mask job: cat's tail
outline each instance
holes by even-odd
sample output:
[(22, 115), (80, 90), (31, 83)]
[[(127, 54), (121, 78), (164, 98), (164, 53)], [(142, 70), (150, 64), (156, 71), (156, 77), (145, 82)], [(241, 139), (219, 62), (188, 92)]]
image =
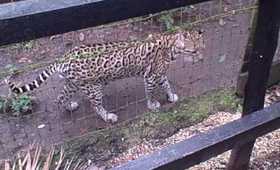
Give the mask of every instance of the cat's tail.
[(65, 69), (65, 65), (63, 64), (56, 64), (56, 63), (47, 67), (43, 72), (38, 75), (36, 79), (29, 83), (23, 85), (19, 87), (13, 82), (10, 81), (9, 78), (5, 79), (6, 85), (7, 83), (9, 87), (13, 93), (19, 94), (34, 90), (34, 89), (38, 88), (51, 76), (55, 73), (59, 72), (63, 72)]

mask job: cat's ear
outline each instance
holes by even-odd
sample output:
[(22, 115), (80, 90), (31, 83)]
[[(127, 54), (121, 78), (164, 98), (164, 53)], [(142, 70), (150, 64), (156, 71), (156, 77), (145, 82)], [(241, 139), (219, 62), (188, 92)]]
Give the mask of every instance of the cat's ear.
[(204, 33), (204, 30), (203, 29), (199, 29), (198, 31), (198, 35), (199, 33), (200, 35)]
[(184, 31), (184, 29), (178, 26), (175, 26), (175, 29), (177, 33), (183, 33)]

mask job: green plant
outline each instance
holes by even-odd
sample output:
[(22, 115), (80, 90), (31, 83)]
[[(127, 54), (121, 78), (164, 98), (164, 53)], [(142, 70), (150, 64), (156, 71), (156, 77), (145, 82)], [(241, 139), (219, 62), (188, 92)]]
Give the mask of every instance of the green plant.
[(4, 110), (5, 106), (5, 99), (1, 97), (0, 98), (0, 109), (1, 111)]
[(22, 45), (23, 49), (28, 50), (32, 49), (34, 46), (34, 42), (32, 39), (31, 41), (27, 41), (22, 43)]
[(32, 109), (33, 105), (34, 107), (33, 101), (33, 97), (27, 95), (13, 96), (11, 95), (7, 97), (5, 96), (0, 96), (0, 113), (10, 114), (14, 116), (18, 116), (21, 114), (26, 114), (31, 113)]
[(0, 96), (0, 113), (7, 113), (9, 111), (10, 107), (10, 99), (6, 97), (2, 96)]
[(14, 98), (12, 98), (11, 107), (13, 111), (15, 111), (16, 114), (21, 113), (27, 112), (27, 111), (31, 110), (32, 102), (32, 100), (30, 96), (25, 95), (21, 95), (21, 96)]
[(159, 17), (159, 21), (163, 23), (164, 23), (165, 27), (166, 27), (167, 31), (173, 30), (174, 28), (174, 22), (176, 21), (174, 21), (172, 13), (167, 13), (169, 14), (165, 14)]
[(18, 70), (18, 68), (13, 64), (7, 64), (5, 67), (6, 71), (11, 74), (15, 74)]
[(4, 46), (12, 50), (29, 50), (33, 48), (35, 44), (35, 41), (33, 40), (29, 40), (31, 41), (26, 41), (19, 43), (15, 43), (10, 45)]

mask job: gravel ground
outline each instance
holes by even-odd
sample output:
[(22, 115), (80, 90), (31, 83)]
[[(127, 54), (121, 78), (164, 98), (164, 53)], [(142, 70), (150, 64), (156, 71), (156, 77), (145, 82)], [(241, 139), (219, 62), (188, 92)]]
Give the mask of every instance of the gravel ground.
[[(205, 132), (221, 125), (240, 118), (241, 114), (240, 113), (219, 112), (210, 116), (202, 122), (193, 126), (180, 130), (179, 132), (168, 138), (162, 144), (155, 146), (156, 141), (145, 141), (138, 145), (132, 147), (125, 152), (109, 161), (109, 165), (114, 167), (124, 163), (155, 151), (172, 144), (179, 142), (188, 138), (194, 135)], [(261, 137), (257, 139), (252, 153), (250, 164), (250, 169), (255, 170), (280, 170), (280, 129)], [(207, 161), (192, 167), (191, 170), (197, 170), (220, 169), (225, 169), (230, 156), (230, 151), (229, 151), (222, 154)], [(280, 90), (280, 86), (278, 85), (273, 87), (268, 91), (266, 99), (266, 107), (273, 103), (271, 99), (278, 100), (280, 95), (278, 96)], [(275, 95), (277, 97), (270, 97)], [(268, 102), (268, 98), (270, 99)]]

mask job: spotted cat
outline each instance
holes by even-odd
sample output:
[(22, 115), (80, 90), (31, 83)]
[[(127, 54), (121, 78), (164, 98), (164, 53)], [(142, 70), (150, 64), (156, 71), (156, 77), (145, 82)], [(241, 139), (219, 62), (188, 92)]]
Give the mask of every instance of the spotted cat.
[(168, 101), (175, 102), (178, 100), (178, 95), (174, 93), (167, 78), (166, 73), (169, 66), (170, 62), (176, 58), (177, 54), (183, 53), (185, 58), (194, 61), (202, 59), (199, 49), (204, 46), (201, 32), (193, 31), (184, 32), (180, 30), (175, 33), (163, 34), (155, 34), (150, 36), (145, 40), (141, 41), (123, 42), (115, 42), (102, 44), (84, 45), (74, 49), (65, 54), (62, 60), (50, 65), (32, 82), (19, 87), (7, 80), (8, 85), (12, 91), (17, 94), (33, 90), (41, 85), (49, 77), (55, 73), (62, 75), (67, 80), (63, 90), (58, 97), (58, 103), (70, 110), (74, 110), (78, 107), (78, 103), (72, 102), (70, 106), (66, 104), (76, 91), (80, 90), (88, 97), (97, 114), (101, 116), (104, 121), (116, 122), (118, 118), (116, 114), (108, 112), (102, 105), (103, 90), (103, 86), (112, 81), (134, 76), (142, 76), (144, 80), (145, 91), (147, 100), (147, 108), (154, 110), (160, 108), (160, 103), (152, 97), (152, 93), (156, 87), (161, 86), (166, 93)]

